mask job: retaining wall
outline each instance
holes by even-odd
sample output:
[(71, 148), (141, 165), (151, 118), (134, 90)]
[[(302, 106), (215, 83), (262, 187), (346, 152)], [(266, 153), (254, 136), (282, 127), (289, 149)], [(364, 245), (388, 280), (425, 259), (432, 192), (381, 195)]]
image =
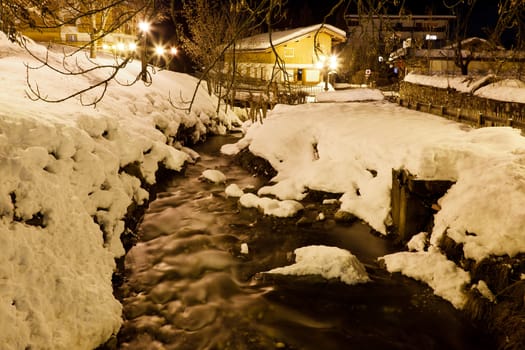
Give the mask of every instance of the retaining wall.
[(401, 81), (399, 91), (399, 104), (406, 107), (443, 116), (458, 121), (481, 127), (486, 126), (510, 126), (525, 130), (525, 104), (521, 103), (494, 100), (480, 97), (470, 93), (459, 92), (453, 89), (446, 89), (417, 84)]

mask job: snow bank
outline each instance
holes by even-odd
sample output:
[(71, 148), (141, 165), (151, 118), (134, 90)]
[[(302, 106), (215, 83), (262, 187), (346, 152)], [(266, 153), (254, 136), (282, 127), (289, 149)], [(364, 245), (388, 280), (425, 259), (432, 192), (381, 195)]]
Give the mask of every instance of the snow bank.
[[(456, 241), (464, 244), (465, 255), (478, 261), (492, 254), (514, 256), (519, 252), (525, 252), (525, 214), (522, 204), (525, 200), (525, 140), (518, 129), (503, 127), (475, 129), (433, 115), (406, 109), (387, 102), (369, 102), (365, 103), (313, 104), (294, 106), (276, 106), (262, 125), (256, 125), (248, 130), (244, 138), (239, 141), (236, 148), (248, 147), (252, 153), (268, 160), (278, 173), (272, 180), (272, 185), (261, 188), (257, 194), (273, 195), (280, 199), (301, 200), (308, 189), (342, 193), (340, 209), (357, 215), (379, 232), (386, 233), (386, 228), (390, 223), (390, 197), (392, 169), (404, 168), (421, 179), (452, 180), (456, 182), (439, 202), (442, 209), (437, 213), (430, 241), (436, 246), (445, 232)], [(235, 147), (225, 147), (226, 151), (233, 152)]]
[[(159, 162), (170, 169), (179, 170), (189, 157), (187, 153), (170, 146), (180, 126), (192, 128), (195, 141), (208, 131), (221, 132), (238, 121), (232, 114), (215, 114), (216, 101), (201, 88), (198, 92), (197, 101), (191, 113), (174, 108), (191, 97), (197, 80), (186, 75), (160, 71), (153, 76), (153, 83), (149, 88), (140, 83), (127, 88), (114, 82), (110, 83), (104, 99), (94, 107), (82, 107), (78, 98), (55, 104), (29, 100), (27, 94), (25, 62), (30, 66), (38, 65), (23, 49), (11, 43), (0, 32), (0, 174), (0, 246), (0, 278), (3, 282), (0, 291), (0, 342), (5, 349), (94, 349), (117, 331), (121, 322), (121, 306), (113, 296), (111, 278), (115, 265), (114, 258), (125, 253), (119, 237), (125, 233), (123, 218), (131, 202), (141, 203), (149, 197), (139, 179), (123, 171), (129, 164), (136, 164), (146, 182), (153, 183)], [(44, 68), (29, 71), (28, 80), (48, 98), (60, 98), (86, 87), (107, 76), (112, 69), (106, 69), (79, 76), (61, 76)], [(117, 74), (120, 82), (133, 81), (140, 70), (139, 63), (133, 62)], [(31, 51), (44, 56), (46, 49), (30, 42)], [(61, 63), (62, 56), (51, 53), (49, 59), (52, 64)], [(99, 90), (81, 96), (84, 102), (92, 101)], [(77, 57), (79, 64), (92, 64), (82, 55)], [(99, 58), (100, 63), (111, 63), (110, 59)]]
[(505, 80), (499, 81), (480, 88), (479, 90), (475, 91), (475, 95), (481, 97), (501, 101), (525, 103), (525, 82), (515, 79), (507, 79)]
[(409, 73), (404, 79), (404, 81), (415, 84), (435, 87), (443, 89), (453, 89), (459, 92), (469, 93), (482, 98), (486, 98), (498, 101), (525, 103), (525, 82), (517, 79), (506, 79), (491, 83), (488, 83), (496, 77), (491, 74), (479, 77), (466, 76), (453, 76), (435, 75), (431, 76), (413, 73)]
[(469, 273), (456, 266), (455, 263), (447, 259), (444, 255), (439, 252), (418, 252), (414, 253), (408, 252), (403, 252), (387, 255), (381, 258), (386, 264), (388, 271), (393, 272), (401, 272), (407, 276), (424, 282), (434, 289), (435, 294), (447, 300), (457, 308), (461, 309), (465, 305), (467, 298), (465, 291), (465, 286), (470, 283), (470, 277)]
[(465, 256), (478, 261), (492, 255), (508, 255), (512, 257), (525, 251), (525, 175), (525, 140), (518, 129), (499, 127), (475, 129), (433, 115), (407, 109), (382, 101), (383, 102), (310, 104), (295, 106), (276, 106), (269, 114), (263, 125), (255, 124), (247, 130), (245, 137), (233, 145), (223, 147), (223, 151), (233, 154), (246, 147), (255, 155), (265, 158), (278, 173), (272, 180), (272, 185), (261, 188), (257, 194), (273, 195), (280, 199), (303, 199), (308, 189), (344, 194), (339, 199), (341, 209), (357, 215), (379, 232), (386, 233), (386, 227), (391, 223), (390, 210), (390, 194), (392, 182), (392, 169), (406, 169), (420, 179), (451, 180), (456, 182), (439, 201), (441, 209), (435, 216), (435, 223), (432, 233), (420, 233), (410, 243), (410, 248), (417, 251), (391, 255), (384, 258), (390, 271), (398, 271), (427, 283), (441, 296), (457, 307), (463, 307), (465, 299), (463, 288), (471, 282), (468, 273), (458, 268), (439, 251), (439, 243), (445, 233), (458, 243), (462, 243)]
[(299, 276), (312, 275), (319, 275), (327, 279), (338, 279), (345, 283), (350, 285), (369, 282), (370, 280), (365, 268), (355, 256), (346, 250), (335, 247), (323, 246), (309, 246), (300, 248), (294, 251), (296, 263), (292, 265), (273, 269), (267, 272), (272, 274), (295, 275)]

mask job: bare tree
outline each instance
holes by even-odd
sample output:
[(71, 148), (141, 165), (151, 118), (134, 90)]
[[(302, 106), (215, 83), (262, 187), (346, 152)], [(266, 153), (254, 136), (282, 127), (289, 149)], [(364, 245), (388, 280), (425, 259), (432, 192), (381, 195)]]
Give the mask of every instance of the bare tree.
[[(205, 71), (209, 68), (209, 73), (206, 80), (208, 84), (208, 90), (210, 94), (214, 92), (214, 79), (224, 70), (224, 61), (221, 57), (225, 44), (233, 38), (237, 24), (240, 21), (235, 10), (236, 4), (231, 3), (231, 6), (226, 6), (218, 2), (210, 2), (206, 0), (183, 0), (182, 19), (184, 23), (179, 23), (180, 40), (185, 51), (197, 66), (197, 71)], [(183, 30), (185, 25), (188, 30)]]
[[(359, 83), (364, 82), (365, 77), (364, 70), (369, 68), (375, 75), (385, 66), (379, 60), (380, 57), (387, 57), (394, 50), (398, 48), (399, 41), (396, 36), (396, 30), (395, 25), (390, 18), (391, 15), (406, 15), (407, 11), (404, 0), (351, 0), (345, 3), (345, 12), (352, 15), (348, 17), (350, 31), (350, 35), (353, 39), (344, 50), (343, 66), (350, 76), (352, 81)], [(357, 21), (359, 25), (351, 25), (353, 20)]]
[[(213, 91), (212, 86), (216, 85), (219, 90), (215, 92), (222, 98), (227, 98), (234, 91), (238, 76), (235, 51), (238, 40), (251, 34), (265, 26), (270, 27), (275, 20), (281, 17), (282, 0), (225, 0), (214, 4), (204, 0), (185, 0), (182, 15), (183, 24), (188, 30), (179, 29), (180, 37), (185, 49), (199, 66), (201, 81), (212, 82), (209, 86), (209, 93)], [(190, 102), (194, 102), (195, 94)]]
[(520, 50), (524, 48), (525, 44), (525, 2), (522, 0), (500, 0), (498, 7), (498, 20), (492, 34), (492, 40), (500, 44), (502, 36), (506, 33), (510, 33), (514, 37), (513, 48)]

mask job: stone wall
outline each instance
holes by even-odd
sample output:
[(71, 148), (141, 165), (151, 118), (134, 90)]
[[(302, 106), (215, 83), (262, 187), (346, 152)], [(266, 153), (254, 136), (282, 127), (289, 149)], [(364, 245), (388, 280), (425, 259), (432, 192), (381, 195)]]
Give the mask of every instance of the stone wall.
[(459, 92), (453, 89), (444, 89), (431, 86), (420, 85), (402, 81), (400, 84), (399, 95), (400, 93), (399, 104), (411, 108), (444, 116), (449, 118), (478, 126), (511, 126), (525, 130), (525, 104), (513, 102), (500, 101), (484, 98), (468, 93)]

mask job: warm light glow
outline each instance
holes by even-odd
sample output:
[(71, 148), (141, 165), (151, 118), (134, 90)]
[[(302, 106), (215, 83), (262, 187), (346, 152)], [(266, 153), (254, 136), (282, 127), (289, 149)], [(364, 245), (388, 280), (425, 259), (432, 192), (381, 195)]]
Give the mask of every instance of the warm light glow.
[(125, 44), (121, 42), (120, 42), (118, 43), (117, 43), (116, 47), (118, 51), (125, 51)]
[(141, 21), (140, 23), (139, 21), (139, 30), (144, 33), (145, 33), (149, 32), (150, 28), (150, 23), (145, 21)]
[(321, 69), (323, 68), (325, 63), (326, 57), (324, 55), (320, 55), (322, 56), (319, 56), (319, 60), (316, 64), (316, 68)]
[(319, 60), (316, 64), (316, 68), (320, 70), (323, 69), (336, 70), (338, 65), (337, 58), (335, 55), (331, 55), (328, 59), (326, 56), (322, 55), (323, 56), (319, 56)]
[(102, 46), (103, 50), (108, 50), (109, 48), (110, 47), (106, 44), (103, 44)]
[(329, 68), (332, 70), (336, 70), (337, 68), (337, 57), (334, 55), (333, 54), (330, 58)]
[(130, 51), (135, 51), (137, 48), (137, 44), (133, 42), (130, 42), (128, 46)]
[(177, 49), (176, 47), (171, 47), (170, 51), (171, 55), (177, 55), (178, 50)]
[(155, 53), (160, 56), (162, 56), (165, 52), (165, 51), (164, 47), (160, 46), (156, 46), (155, 49)]

